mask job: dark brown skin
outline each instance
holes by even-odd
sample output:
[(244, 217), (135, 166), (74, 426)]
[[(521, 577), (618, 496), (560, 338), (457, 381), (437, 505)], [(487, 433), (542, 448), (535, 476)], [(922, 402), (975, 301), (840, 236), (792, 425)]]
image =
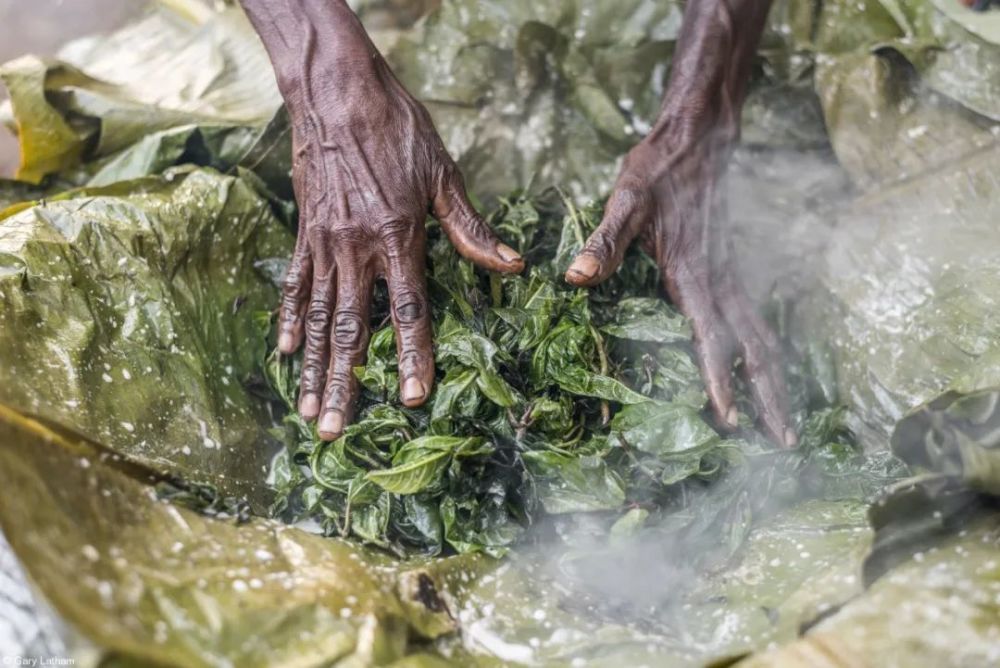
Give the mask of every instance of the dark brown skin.
[(629, 244), (637, 237), (659, 266), (668, 297), (692, 322), (697, 353), (713, 412), (720, 427), (733, 429), (737, 424), (738, 412), (734, 404), (731, 371), (735, 356), (742, 360), (741, 370), (752, 392), (762, 428), (778, 444), (794, 448), (798, 439), (787, 418), (786, 393), (777, 338), (752, 306), (735, 273), (731, 245), (727, 239), (717, 184), (739, 133), (739, 120), (752, 63), (770, 6), (769, 0), (689, 0), (661, 113), (651, 133), (627, 155), (602, 222), (568, 270), (565, 280), (577, 286), (592, 286), (608, 278), (619, 266)]
[(468, 201), (461, 174), (447, 152), (426, 110), (398, 82), (351, 10), (342, 0), (243, 0), (243, 6), (268, 50), (293, 123), (293, 181), (300, 212), (297, 246), (287, 276), (279, 319), (279, 350), (289, 355), (305, 344), (299, 411), (306, 420), (319, 419), (319, 433), (323, 439), (335, 439), (351, 419), (359, 384), (352, 369), (363, 364), (370, 334), (370, 309), (375, 279), (384, 277), (389, 289), (399, 357), (401, 399), (408, 407), (422, 404), (431, 393), (435, 375), (425, 274), (425, 219), (431, 212), (461, 255), (487, 270), (520, 273), (525, 266), (518, 253), (498, 240)]
[[(351, 370), (363, 362), (369, 336), (369, 313), (374, 280), (384, 276), (389, 287), (400, 362), (401, 398), (407, 406), (421, 405), (431, 393), (434, 371), (424, 269), (426, 214), (437, 217), (459, 253), (484, 268), (504, 272), (521, 272), (524, 260), (496, 238), (468, 201), (461, 175), (447, 153), (426, 110), (399, 83), (343, 0), (243, 0), (243, 5), (268, 50), (292, 119), (294, 147), (293, 179), (300, 208), (300, 230), (283, 297), (279, 329), (279, 350), (290, 354), (306, 342), (299, 406), (305, 419), (318, 419), (321, 438), (335, 439), (352, 418), (358, 383)], [(752, 63), (770, 0), (689, 0), (660, 119), (650, 134), (628, 154), (601, 224), (565, 275), (568, 282), (582, 287), (597, 284), (615, 272), (630, 242), (638, 237), (660, 266), (668, 296), (692, 320), (699, 360), (714, 414), (723, 428), (737, 426), (730, 371), (736, 354), (755, 398), (762, 426), (777, 443), (791, 447), (797, 442), (785, 411), (785, 392), (776, 338), (755, 311), (737, 280), (720, 220), (717, 183), (739, 131), (739, 116)]]

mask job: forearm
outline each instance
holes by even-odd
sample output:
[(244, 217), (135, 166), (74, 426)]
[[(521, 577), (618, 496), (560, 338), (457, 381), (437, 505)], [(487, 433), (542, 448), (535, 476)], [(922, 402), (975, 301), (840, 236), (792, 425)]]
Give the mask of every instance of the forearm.
[(288, 103), (293, 105), (302, 87), (343, 86), (376, 74), (376, 61), (381, 57), (358, 18), (344, 0), (240, 0), (252, 24), (262, 40), (274, 67), (279, 86)]
[(738, 130), (738, 121), (755, 54), (764, 28), (771, 0), (689, 0), (685, 8), (682, 28), (675, 52), (671, 73), (659, 119), (651, 134), (654, 138), (682, 125), (685, 131), (700, 135), (713, 128), (735, 135)]

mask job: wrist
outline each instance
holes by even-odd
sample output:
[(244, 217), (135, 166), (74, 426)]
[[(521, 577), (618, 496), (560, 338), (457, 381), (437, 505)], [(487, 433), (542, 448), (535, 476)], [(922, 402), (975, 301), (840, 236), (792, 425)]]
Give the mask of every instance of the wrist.
[(349, 85), (357, 81), (368, 82), (375, 76), (375, 62), (380, 56), (360, 21), (344, 0), (241, 0), (244, 8), (269, 54), (282, 94), (292, 95), (314, 84), (329, 86)]
[(342, 98), (352, 91), (370, 90), (379, 85), (378, 67), (381, 57), (373, 48), (371, 52), (350, 53), (322, 50), (309, 55), (307, 61), (304, 54), (297, 59), (291, 59), (287, 61), (278, 60), (274, 61), (274, 69), (279, 89), (288, 104), (293, 107), (301, 97), (306, 96), (311, 98), (326, 97), (333, 93)]
[(659, 150), (668, 152), (706, 142), (717, 143), (728, 143), (738, 135), (738, 120), (724, 110), (723, 100), (717, 96), (713, 97), (687, 94), (679, 94), (672, 97), (672, 102), (665, 104), (657, 121), (646, 139), (651, 146)]

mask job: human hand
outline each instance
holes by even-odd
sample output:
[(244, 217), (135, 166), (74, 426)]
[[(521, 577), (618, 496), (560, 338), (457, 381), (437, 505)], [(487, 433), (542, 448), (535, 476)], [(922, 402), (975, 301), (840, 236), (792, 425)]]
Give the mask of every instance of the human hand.
[(785, 385), (778, 340), (751, 304), (734, 271), (731, 248), (718, 217), (716, 184), (727, 140), (718, 136), (692, 139), (683, 133), (667, 132), (645, 140), (628, 153), (602, 222), (566, 273), (566, 281), (578, 286), (592, 286), (606, 279), (618, 268), (631, 241), (637, 237), (659, 266), (666, 291), (673, 303), (691, 320), (697, 357), (714, 415), (722, 428), (735, 429), (739, 415), (734, 403), (731, 374), (733, 358), (738, 355), (741, 360), (740, 368), (752, 394), (761, 426), (775, 443), (792, 448), (798, 441), (787, 417)]
[[(271, 54), (293, 126), (293, 182), (299, 207), (299, 230), (295, 252), (286, 277), (279, 318), (279, 350), (289, 355), (305, 344), (298, 410), (305, 420), (319, 419), (318, 432), (326, 441), (338, 437), (351, 420), (359, 384), (353, 369), (364, 363), (370, 332), (370, 310), (375, 280), (386, 279), (399, 359), (400, 395), (405, 406), (421, 405), (430, 394), (435, 377), (425, 273), (425, 219), (432, 212), (460, 254), (487, 270), (519, 273), (525, 264), (517, 252), (499, 241), (469, 202), (461, 174), (444, 147), (426, 109), (401, 86), (346, 5), (284, 0), (284, 4), (243, 2)], [(324, 29), (332, 32), (329, 42), (316, 38)], [(341, 14), (309, 16), (315, 11)]]

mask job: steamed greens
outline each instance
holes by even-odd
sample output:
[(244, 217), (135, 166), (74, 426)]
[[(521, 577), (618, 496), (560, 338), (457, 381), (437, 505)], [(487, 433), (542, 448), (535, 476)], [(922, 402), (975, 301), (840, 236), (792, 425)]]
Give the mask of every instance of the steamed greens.
[(628, 526), (731, 536), (729, 553), (740, 546), (753, 514), (773, 492), (794, 491), (811, 476), (752, 476), (749, 471), (814, 469), (825, 486), (834, 479), (822, 458), (859, 461), (840, 422), (843, 412), (828, 407), (807, 415), (806, 408), (823, 408), (800, 390), (797, 402), (807, 442), (798, 453), (778, 453), (746, 424), (737, 436), (724, 438), (705, 420), (703, 385), (691, 351), (689, 324), (659, 296), (657, 268), (636, 251), (612, 280), (591, 292), (572, 289), (561, 281), (561, 270), (600, 220), (600, 203), (578, 209), (553, 189), (534, 197), (518, 194), (504, 200), (490, 222), (528, 258), (530, 270), (525, 276), (491, 276), (472, 270), (432, 226), (428, 269), (435, 333), (437, 385), (426, 406), (409, 410), (399, 403), (396, 349), (384, 294), (378, 297), (367, 364), (355, 370), (364, 390), (356, 420), (336, 442), (323, 443), (295, 412), (299, 364), (272, 352), (265, 365), (271, 385), (289, 413), (284, 422), (295, 445), (277, 457), (270, 476), (279, 493), (273, 511), (288, 520), (314, 519), (325, 533), (358, 539), (402, 554), (481, 551), (501, 555), (543, 517), (592, 512), (602, 519), (609, 536)]

